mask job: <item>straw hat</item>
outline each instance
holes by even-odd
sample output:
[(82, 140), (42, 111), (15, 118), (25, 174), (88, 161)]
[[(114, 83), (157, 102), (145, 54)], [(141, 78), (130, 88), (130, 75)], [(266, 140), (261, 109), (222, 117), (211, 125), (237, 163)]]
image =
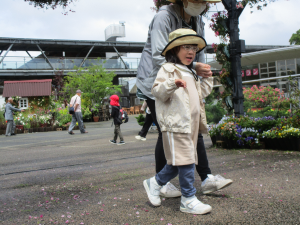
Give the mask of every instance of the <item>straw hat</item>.
[[(203, 2), (210, 3), (217, 3), (222, 1), (220, 0), (202, 0)], [(175, 3), (179, 0), (168, 0), (170, 2)]]
[(183, 45), (193, 44), (197, 44), (199, 48), (199, 50), (198, 52), (202, 51), (206, 46), (207, 45), (205, 39), (198, 35), (197, 34), (196, 32), (191, 29), (183, 28), (182, 28), (174, 31), (169, 34), (169, 42), (164, 49), (161, 54), (163, 56), (165, 56), (166, 52), (170, 50), (175, 47)]

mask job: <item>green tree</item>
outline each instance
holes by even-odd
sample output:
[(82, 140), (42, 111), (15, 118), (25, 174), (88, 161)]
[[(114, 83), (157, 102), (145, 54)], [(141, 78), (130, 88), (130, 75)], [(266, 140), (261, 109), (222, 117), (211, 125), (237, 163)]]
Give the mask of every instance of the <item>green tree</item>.
[(290, 43), (290, 45), (300, 45), (300, 29), (295, 33), (293, 33), (289, 41)]
[(70, 97), (75, 93), (78, 88), (84, 93), (82, 95), (83, 101), (87, 103), (86, 106), (90, 107), (96, 103), (102, 105), (104, 98), (117, 93), (121, 93), (121, 85), (113, 85), (112, 81), (115, 76), (114, 72), (109, 72), (105, 70), (100, 62), (100, 59), (98, 59), (98, 62), (88, 67), (84, 67), (79, 69), (75, 67), (76, 72), (69, 72), (67, 77), (65, 78), (66, 80), (65, 87), (63, 88), (63, 92), (67, 93)]

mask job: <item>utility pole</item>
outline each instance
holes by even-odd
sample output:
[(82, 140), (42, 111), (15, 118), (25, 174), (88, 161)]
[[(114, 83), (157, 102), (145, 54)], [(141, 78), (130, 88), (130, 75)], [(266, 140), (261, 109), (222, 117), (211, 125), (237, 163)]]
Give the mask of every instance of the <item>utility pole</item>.
[(241, 62), (241, 53), (245, 52), (245, 41), (239, 39), (239, 17), (243, 11), (243, 8), (237, 8), (237, 0), (221, 0), (224, 6), (228, 12), (228, 21), (230, 41), (230, 50), (231, 72), (231, 76), (233, 79), (233, 95), (232, 97), (235, 116), (239, 117), (244, 115), (244, 110), (243, 103), (244, 99), (242, 85)]

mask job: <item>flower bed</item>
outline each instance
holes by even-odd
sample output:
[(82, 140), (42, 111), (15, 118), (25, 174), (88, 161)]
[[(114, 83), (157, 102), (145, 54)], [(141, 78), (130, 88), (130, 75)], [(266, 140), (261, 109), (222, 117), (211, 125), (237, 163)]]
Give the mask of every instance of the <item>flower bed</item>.
[(284, 150), (300, 150), (300, 140), (299, 118), (298, 115), (287, 118), (282, 118), (276, 119), (270, 116), (261, 118), (245, 117), (236, 118), (232, 117), (223, 117), (221, 121), (217, 124), (210, 127), (209, 131), (213, 144), (216, 144), (217, 141), (222, 141), (226, 143), (228, 149), (237, 148), (262, 148)]

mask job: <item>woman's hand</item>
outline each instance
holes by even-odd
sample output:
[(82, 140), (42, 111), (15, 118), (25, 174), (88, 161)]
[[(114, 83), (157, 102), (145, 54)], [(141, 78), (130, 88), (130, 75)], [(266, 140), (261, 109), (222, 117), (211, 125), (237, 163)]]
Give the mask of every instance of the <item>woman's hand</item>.
[(186, 88), (186, 81), (185, 81), (181, 79), (175, 79), (175, 83), (177, 87), (181, 87)]
[(212, 76), (211, 66), (210, 65), (198, 62), (197, 61), (195, 69), (197, 73), (197, 75), (203, 77), (203, 78), (207, 78)]

